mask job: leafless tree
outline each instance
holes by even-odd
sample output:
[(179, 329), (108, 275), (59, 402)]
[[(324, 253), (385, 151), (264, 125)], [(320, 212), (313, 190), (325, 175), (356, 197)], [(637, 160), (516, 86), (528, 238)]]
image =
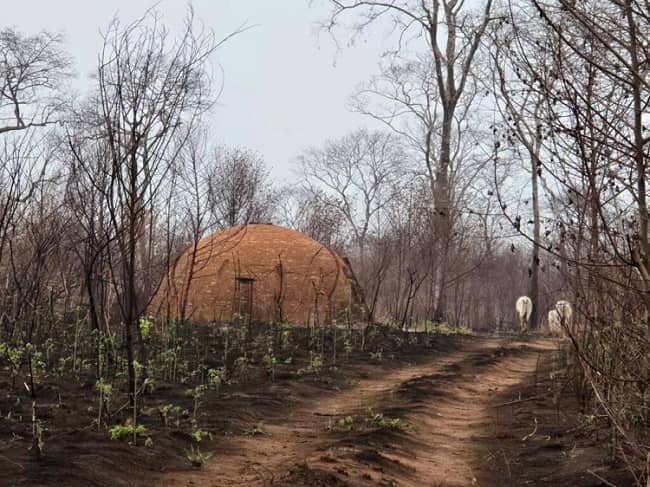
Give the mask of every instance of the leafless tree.
[(290, 228), (300, 231), (315, 240), (337, 251), (345, 252), (346, 243), (346, 226), (345, 217), (337, 210), (338, 204), (336, 200), (321, 189), (315, 189), (316, 195), (313, 191), (302, 188), (296, 188), (292, 186), (281, 189), (279, 193), (278, 218), (280, 223)]
[(0, 227), (0, 268), (3, 263), (10, 234), (31, 198), (40, 187), (49, 170), (50, 158), (45, 157), (48, 134), (33, 129), (57, 121), (61, 115), (63, 93), (62, 86), (69, 74), (70, 62), (61, 47), (62, 37), (44, 32), (29, 37), (12, 28), (0, 29), (0, 137)]
[(6, 278), (4, 291), (0, 297), (3, 328), (9, 344), (24, 344), (28, 381), (26, 385), (32, 398), (32, 424), (33, 452), (39, 457), (41, 451), (38, 435), (37, 399), (35, 385), (34, 340), (48, 333), (37, 333), (41, 327), (46, 329), (54, 313), (53, 306), (54, 287), (49, 280), (58, 261), (54, 256), (60, 247), (60, 236), (62, 225), (56, 197), (51, 197), (54, 191), (47, 179), (51, 174), (51, 152), (48, 142), (48, 133), (36, 132), (36, 127), (43, 127), (59, 120), (63, 103), (62, 85), (69, 74), (70, 61), (61, 48), (61, 37), (44, 32), (27, 37), (15, 29), (7, 28), (0, 31), (0, 268)]
[(60, 119), (65, 102), (63, 91), (65, 80), (69, 77), (70, 63), (69, 58), (62, 48), (62, 36), (44, 32), (34, 35), (25, 35), (13, 28), (0, 29), (0, 133), (4, 133), (53, 123)]
[[(84, 126), (86, 117), (93, 117), (92, 113), (87, 112), (83, 122), (73, 125), (69, 123), (66, 128), (65, 142), (62, 144), (61, 157), (66, 163), (65, 205), (69, 212), (71, 226), (74, 230), (74, 239), (71, 243), (71, 247), (78, 257), (88, 306), (88, 311), (91, 330), (95, 333), (97, 350), (95, 361), (97, 378), (102, 377), (101, 362), (99, 350), (101, 337), (111, 338), (109, 316), (111, 305), (109, 299), (110, 291), (108, 287), (109, 258), (115, 233), (110, 223), (107, 200), (109, 193), (110, 171), (108, 149), (106, 142)], [(111, 340), (112, 346), (115, 350), (115, 343)]]
[(218, 226), (225, 227), (256, 222), (269, 222), (272, 218), (274, 212), (277, 196), (271, 184), (268, 170), (261, 155), (251, 150), (239, 147), (231, 148), (221, 146), (214, 149), (213, 154), (213, 163), (207, 174), (209, 207)]
[(126, 346), (130, 402), (134, 405), (135, 378), (133, 334), (140, 340), (140, 361), (144, 365), (144, 351), (138, 321), (147, 301), (138, 293), (139, 249), (148, 225), (152, 225), (152, 212), (163, 185), (194, 123), (212, 104), (208, 66), (208, 59), (218, 45), (211, 32), (196, 29), (191, 10), (185, 21), (185, 27), (178, 38), (173, 39), (155, 11), (148, 11), (144, 17), (124, 26), (116, 18), (106, 31), (97, 71), (96, 115), (87, 121), (96, 137), (106, 142), (107, 166), (96, 168), (93, 158), (87, 159), (71, 145), (76, 162), (90, 176), (94, 190), (103, 192), (117, 251), (109, 255), (112, 281), (124, 327)]
[(401, 328), (407, 328), (420, 319), (427, 319), (422, 307), (418, 306), (418, 298), (425, 283), (431, 276), (432, 269), (431, 220), (430, 202), (432, 198), (428, 181), (420, 178), (414, 178), (404, 186), (402, 192), (391, 204), (388, 209), (386, 221), (387, 229), (383, 234), (384, 245), (390, 245), (392, 254), (387, 277), (376, 315), (380, 317), (388, 316), (388, 320)]
[[(331, 0), (332, 11), (328, 29), (333, 32), (348, 13), (359, 12), (352, 26), (353, 32), (359, 33), (386, 17), (390, 18), (398, 35), (396, 54), (403, 59), (416, 59), (388, 67), (389, 90), (371, 87), (366, 90), (377, 92), (394, 106), (400, 107), (378, 117), (395, 127), (404, 111), (413, 115), (417, 126), (417, 145), (423, 152), (423, 159), (429, 175), (434, 207), (434, 244), (437, 248), (438, 263), (436, 267), (434, 320), (443, 321), (445, 313), (444, 292), (447, 270), (446, 262), (453, 233), (453, 214), (451, 173), (455, 149), (461, 136), (459, 129), (472, 102), (466, 89), (471, 82), (475, 57), (487, 25), (491, 20), (492, 0), (485, 1), (479, 15), (457, 0), (435, 0), (429, 3), (409, 0), (369, 1), (349, 1)], [(424, 39), (424, 46), (413, 46), (407, 39)], [(418, 99), (411, 98), (411, 91), (418, 92)], [(409, 129), (400, 128), (401, 133), (409, 132)], [(409, 83), (403, 82), (405, 76)]]
[(541, 120), (546, 100), (543, 90), (539, 90), (536, 83), (529, 83), (526, 73), (531, 65), (539, 69), (548, 62), (548, 46), (542, 48), (542, 43), (549, 42), (542, 38), (537, 40), (538, 49), (531, 51), (523, 47), (519, 40), (526, 31), (534, 32), (536, 28), (533, 22), (528, 22), (522, 15), (512, 19), (514, 12), (510, 11), (510, 15), (504, 15), (499, 21), (493, 24), (488, 36), (489, 40), (488, 49), (490, 53), (492, 78), (486, 86), (494, 91), (497, 109), (500, 117), (500, 122), (495, 122), (493, 128), (496, 149), (503, 158), (504, 152), (498, 150), (501, 146), (508, 147), (514, 159), (527, 158), (531, 197), (524, 200), (524, 207), (530, 207), (530, 219), (519, 205), (513, 222), (517, 231), (528, 233), (528, 224), (532, 224), (531, 245), (531, 260), (529, 266), (530, 283), (528, 295), (534, 304), (530, 319), (530, 327), (538, 328), (541, 306), (539, 285), (540, 279), (540, 251), (543, 244), (541, 232), (542, 220), (540, 197), (540, 181), (543, 167), (542, 158), (550, 155), (544, 147), (544, 140), (548, 135), (548, 129)]
[[(353, 244), (358, 250), (358, 262), (357, 271), (363, 286), (370, 295), (376, 297), (382, 280), (366, 266), (367, 245), (370, 237), (379, 238), (383, 227), (382, 214), (385, 209), (399, 193), (401, 189), (400, 179), (406, 167), (406, 156), (395, 134), (359, 130), (339, 139), (327, 142), (323, 149), (309, 149), (298, 158), (304, 182), (313, 199), (323, 195), (329, 196), (318, 203), (328, 205), (345, 219), (350, 230)], [(377, 300), (372, 298), (371, 305)], [(370, 311), (372, 317), (372, 305)]]
[[(185, 322), (191, 282), (195, 274), (199, 269), (197, 259), (200, 240), (211, 230), (218, 226), (220, 221), (214, 214), (211, 207), (211, 191), (215, 188), (213, 179), (219, 171), (211, 165), (207, 147), (208, 134), (206, 130), (198, 127), (185, 143), (177, 159), (178, 165), (174, 179), (175, 183), (172, 188), (173, 195), (169, 203), (174, 205), (174, 209), (169, 208), (175, 215), (167, 218), (179, 220), (175, 233), (168, 230), (168, 234), (178, 233), (182, 234), (182, 242), (177, 242), (183, 246), (189, 245), (190, 251), (186, 256), (188, 260), (186, 274), (182, 276), (167, 274), (167, 283), (168, 289), (175, 287), (173, 294), (178, 297), (177, 302), (178, 309), (168, 311), (168, 316), (177, 316), (177, 329)], [(177, 255), (172, 250), (168, 255)], [(168, 269), (173, 268), (169, 264)]]
[[(638, 354), (639, 347), (648, 347), (648, 247), (647, 168), (650, 152), (650, 140), (645, 133), (646, 104), (650, 86), (647, 76), (650, 53), (645, 40), (650, 32), (650, 17), (646, 3), (632, 0), (580, 2), (560, 0), (533, 0), (529, 2), (510, 2), (507, 14), (510, 35), (502, 37), (502, 44), (493, 47), (500, 50), (499, 77), (506, 82), (501, 92), (518, 116), (508, 125), (536, 162), (533, 166), (547, 200), (548, 216), (542, 219), (544, 252), (552, 257), (578, 310), (579, 332), (568, 330), (577, 360), (572, 372), (584, 405), (592, 398), (592, 406), (607, 416), (620, 451), (635, 469), (645, 465), (647, 451), (636, 438), (634, 416), (643, 417), (646, 406), (647, 361)], [(509, 217), (517, 230), (521, 230), (515, 212), (508, 209)], [(530, 124), (524, 131), (515, 126), (525, 122)], [(532, 103), (522, 106), (526, 96)]]

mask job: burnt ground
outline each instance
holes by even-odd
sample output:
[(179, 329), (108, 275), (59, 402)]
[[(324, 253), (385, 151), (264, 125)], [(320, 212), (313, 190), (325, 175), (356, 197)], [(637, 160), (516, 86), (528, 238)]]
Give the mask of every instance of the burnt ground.
[[(47, 426), (45, 452), (42, 460), (34, 460), (29, 452), (29, 418), (16, 415), (6, 418), (5, 410), (20, 410), (20, 406), (6, 403), (8, 396), (0, 398), (0, 486), (233, 486), (237, 485), (384, 486), (485, 486), (524, 485), (587, 486), (606, 485), (599, 477), (619, 486), (632, 485), (623, 468), (608, 463), (602, 435), (592, 429), (588, 432), (577, 419), (577, 407), (568, 391), (558, 395), (552, 356), (558, 345), (546, 338), (486, 337), (440, 337), (429, 348), (417, 347), (369, 361), (368, 354), (352, 356), (345, 364), (310, 375), (280, 374), (275, 383), (265, 381), (206, 394), (202, 399), (197, 418), (199, 426), (213, 436), (200, 441), (201, 452), (211, 455), (202, 468), (193, 468), (184, 455), (192, 441), (182, 413), (164, 427), (155, 407), (172, 403), (191, 411), (192, 399), (185, 396), (183, 388), (160, 383), (152, 396), (145, 398), (144, 421), (155, 444), (150, 448), (110, 440), (106, 431), (97, 432), (92, 420), (96, 415), (94, 385), (50, 381), (39, 393), (45, 398), (38, 411)], [(253, 435), (253, 425), (263, 422)]]
[(620, 487), (636, 485), (633, 476), (622, 463), (613, 459), (610, 433), (605, 418), (584, 415), (572, 385), (564, 375), (559, 344), (555, 343), (554, 353), (541, 356), (534, 374), (516, 387), (506, 389), (495, 397), (492, 406), (494, 418), (491, 440), (482, 442), (479, 485), (499, 485), (498, 478), (503, 479), (501, 485), (524, 486), (553, 486)]

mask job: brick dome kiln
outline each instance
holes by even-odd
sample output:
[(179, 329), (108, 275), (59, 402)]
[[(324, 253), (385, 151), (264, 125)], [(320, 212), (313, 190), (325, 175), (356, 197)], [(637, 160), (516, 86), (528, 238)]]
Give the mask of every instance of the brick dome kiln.
[(355, 321), (365, 318), (366, 310), (363, 295), (348, 261), (340, 257), (329, 248), (296, 231), (268, 224), (251, 224), (228, 228), (200, 240), (195, 250), (193, 245), (183, 251), (162, 281), (149, 307), (150, 314), (163, 318), (205, 322), (229, 322), (235, 318), (263, 322), (281, 322), (293, 324), (317, 323), (322, 324), (346, 320), (348, 315)]

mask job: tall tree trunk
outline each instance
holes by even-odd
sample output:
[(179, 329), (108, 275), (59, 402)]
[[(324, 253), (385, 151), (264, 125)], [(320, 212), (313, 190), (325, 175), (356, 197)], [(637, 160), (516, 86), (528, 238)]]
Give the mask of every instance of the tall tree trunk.
[(533, 209), (533, 223), (534, 227), (533, 234), (533, 243), (531, 267), (530, 296), (532, 303), (532, 310), (530, 318), (530, 329), (537, 329), (539, 326), (540, 307), (539, 296), (539, 271), (540, 259), (541, 233), (539, 195), (538, 170), (540, 150), (542, 142), (541, 134), (538, 128), (537, 132), (534, 150), (534, 155), (530, 158), (531, 164), (532, 205)]
[(129, 397), (130, 408), (134, 408), (135, 398), (134, 394), (135, 388), (135, 375), (134, 358), (133, 335), (133, 327), (137, 325), (137, 319), (135, 309), (135, 244), (136, 240), (135, 231), (135, 222), (131, 219), (128, 238), (128, 248), (126, 272), (126, 283), (127, 287), (125, 299), (126, 314), (124, 326), (126, 343)]
[(437, 248), (436, 257), (438, 270), (435, 274), (436, 278), (434, 284), (436, 293), (433, 318), (433, 322), (444, 322), (446, 315), (446, 306), (444, 289), (447, 273), (447, 261), (449, 253), (452, 221), (450, 204), (449, 169), (451, 162), (452, 117), (455, 107), (445, 104), (440, 144), (440, 158), (433, 187), (434, 205), (434, 237)]

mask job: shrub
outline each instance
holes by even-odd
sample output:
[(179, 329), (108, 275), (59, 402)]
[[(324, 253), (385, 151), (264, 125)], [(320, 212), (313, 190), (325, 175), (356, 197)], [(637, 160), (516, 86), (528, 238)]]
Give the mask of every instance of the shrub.
[(340, 418), (335, 422), (330, 421), (326, 429), (331, 432), (338, 431), (348, 431), (352, 430), (354, 423), (354, 418), (351, 416), (347, 416), (343, 418)]
[(254, 425), (250, 428), (244, 430), (244, 434), (252, 436), (267, 434), (264, 423), (261, 420)]
[(136, 426), (130, 425), (116, 425), (110, 428), (109, 431), (111, 436), (111, 440), (122, 440), (131, 438), (135, 435), (136, 436), (144, 437), (148, 435), (145, 426), (140, 424)]
[(390, 418), (386, 417), (381, 413), (374, 412), (372, 409), (368, 409), (365, 421), (366, 426), (370, 428), (382, 429), (385, 428), (400, 428), (401, 426), (399, 418)]

